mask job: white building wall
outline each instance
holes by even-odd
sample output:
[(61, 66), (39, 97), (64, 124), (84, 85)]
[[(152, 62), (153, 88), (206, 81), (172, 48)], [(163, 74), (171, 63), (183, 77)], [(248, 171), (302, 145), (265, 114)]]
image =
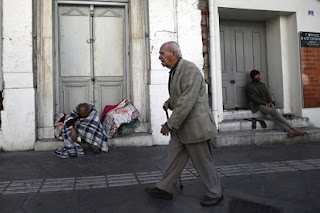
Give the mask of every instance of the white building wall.
[(1, 148), (7, 151), (22, 150), (28, 150), (33, 149), (35, 140), (35, 94), (33, 86), (32, 51), (32, 0), (3, 0), (3, 24), (2, 26), (3, 38), (2, 70), (4, 82), (3, 99), (4, 110), (0, 112), (2, 121), (1, 130), (0, 148)]
[(160, 132), (161, 124), (166, 123), (166, 115), (162, 108), (163, 104), (169, 97), (167, 84), (168, 82), (168, 69), (162, 66), (158, 58), (159, 56), (159, 49), (164, 42), (171, 41), (177, 41), (180, 45), (182, 52), (183, 58), (193, 62), (202, 70), (203, 63), (202, 52), (202, 43), (200, 19), (201, 19), (201, 12), (197, 9), (198, 0), (149, 0), (150, 41), (151, 63), (149, 93), (150, 91), (150, 104), (151, 128), (154, 144), (168, 144), (169, 138), (161, 135)]

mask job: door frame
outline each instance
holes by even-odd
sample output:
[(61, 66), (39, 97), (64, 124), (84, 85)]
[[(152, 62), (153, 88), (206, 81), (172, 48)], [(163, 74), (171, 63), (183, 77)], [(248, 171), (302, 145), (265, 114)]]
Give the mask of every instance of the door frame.
[[(86, 1), (76, 0), (75, 1), (69, 0), (56, 0), (54, 4), (54, 37), (55, 35), (54, 42), (54, 69), (53, 67), (55, 81), (54, 86), (55, 112), (57, 113), (62, 111), (61, 107), (60, 80), (60, 75), (59, 52), (59, 17), (58, 13), (59, 5), (64, 4), (64, 5), (68, 4), (73, 5), (80, 5), (111, 6), (121, 6), (125, 8), (125, 25), (126, 29), (124, 37), (125, 37), (125, 43), (124, 47), (125, 55), (125, 72), (126, 78), (125, 76), (126, 92), (126, 99), (131, 100), (131, 90), (130, 59), (129, 55), (130, 51), (130, 44), (129, 37), (130, 33), (129, 22), (129, 8), (128, 1), (122, 0), (115, 0), (111, 1), (107, 0), (97, 1), (98, 0), (93, 1), (89, 1), (85, 0)], [(64, 112), (67, 113), (69, 112)]]

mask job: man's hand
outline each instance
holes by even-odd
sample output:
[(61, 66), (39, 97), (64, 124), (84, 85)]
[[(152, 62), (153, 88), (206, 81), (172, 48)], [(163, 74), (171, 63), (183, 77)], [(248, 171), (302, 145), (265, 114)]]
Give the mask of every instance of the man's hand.
[(77, 135), (76, 131), (72, 125), (71, 127), (71, 140), (74, 142), (78, 141), (77, 140)]
[(274, 104), (271, 102), (269, 102), (265, 104), (266, 106), (270, 108), (274, 108)]
[(167, 111), (169, 107), (168, 103), (166, 101), (163, 105), (164, 112), (165, 111)]
[(276, 106), (271, 102), (268, 103), (268, 104), (270, 108), (274, 108)]
[(163, 135), (168, 136), (170, 134), (171, 130), (164, 124), (160, 126), (162, 127), (160, 133)]

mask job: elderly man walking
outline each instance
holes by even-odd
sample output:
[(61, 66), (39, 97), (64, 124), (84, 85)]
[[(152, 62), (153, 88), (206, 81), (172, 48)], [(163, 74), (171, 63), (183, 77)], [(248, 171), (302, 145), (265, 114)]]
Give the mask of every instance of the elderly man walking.
[(195, 64), (183, 59), (178, 43), (171, 41), (161, 45), (159, 58), (161, 61), (162, 65), (170, 69), (169, 81), (168, 86), (170, 97), (164, 104), (162, 108), (172, 110), (172, 115), (166, 123), (162, 125), (161, 132), (164, 136), (171, 134), (171, 138), (169, 142), (169, 147), (168, 164), (161, 180), (157, 183), (155, 188), (146, 188), (145, 192), (153, 197), (167, 199), (172, 199), (172, 192), (185, 165), (190, 156), (196, 170), (204, 184), (207, 191), (206, 195), (200, 203), (204, 206), (214, 206), (223, 200), (222, 189), (218, 175), (215, 168), (211, 150), (210, 139), (215, 136), (216, 128), (212, 113), (208, 104), (205, 82), (201, 73)]

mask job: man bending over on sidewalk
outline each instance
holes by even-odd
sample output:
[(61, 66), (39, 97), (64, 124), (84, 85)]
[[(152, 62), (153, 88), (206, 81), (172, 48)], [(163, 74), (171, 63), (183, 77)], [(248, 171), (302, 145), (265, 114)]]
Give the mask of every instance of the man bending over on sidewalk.
[(83, 148), (77, 142), (78, 134), (81, 139), (80, 143), (85, 142), (91, 144), (94, 153), (99, 153), (101, 150), (106, 152), (108, 149), (106, 142), (107, 140), (106, 134), (101, 123), (97, 112), (93, 105), (85, 103), (81, 103), (66, 117), (62, 131), (62, 136), (64, 140), (65, 146), (64, 148), (56, 150), (52, 153), (62, 158), (66, 158), (70, 156), (75, 157), (80, 156), (84, 156)]
[(307, 132), (299, 130), (290, 124), (275, 108), (275, 106), (271, 99), (271, 97), (267, 89), (265, 84), (261, 82), (260, 73), (260, 72), (256, 70), (252, 70), (250, 73), (250, 77), (252, 78), (252, 81), (248, 83), (247, 87), (246, 88), (246, 94), (249, 101), (249, 106), (252, 112), (254, 113), (258, 111), (262, 112), (262, 113), (270, 115), (276, 124), (278, 125), (288, 133), (288, 137), (292, 138), (293, 137), (307, 134)]
[(179, 45), (175, 42), (171, 41), (163, 44), (160, 50), (160, 54), (159, 58), (164, 66), (171, 69), (168, 83), (170, 98), (164, 103), (163, 107), (166, 111), (168, 108), (172, 110), (172, 114), (167, 123), (162, 125), (161, 132), (164, 136), (171, 134), (171, 138), (169, 142), (169, 147), (168, 164), (161, 180), (157, 183), (155, 188), (146, 188), (146, 193), (153, 197), (168, 199), (172, 199), (172, 193), (175, 185), (190, 156), (196, 170), (204, 184), (207, 191), (207, 194), (201, 202), (202, 206), (213, 206), (219, 203), (223, 199), (222, 190), (217, 172), (214, 165), (211, 149), (210, 139), (215, 135), (216, 128), (213, 117), (207, 99), (206, 86), (202, 74), (195, 64), (183, 59)]

